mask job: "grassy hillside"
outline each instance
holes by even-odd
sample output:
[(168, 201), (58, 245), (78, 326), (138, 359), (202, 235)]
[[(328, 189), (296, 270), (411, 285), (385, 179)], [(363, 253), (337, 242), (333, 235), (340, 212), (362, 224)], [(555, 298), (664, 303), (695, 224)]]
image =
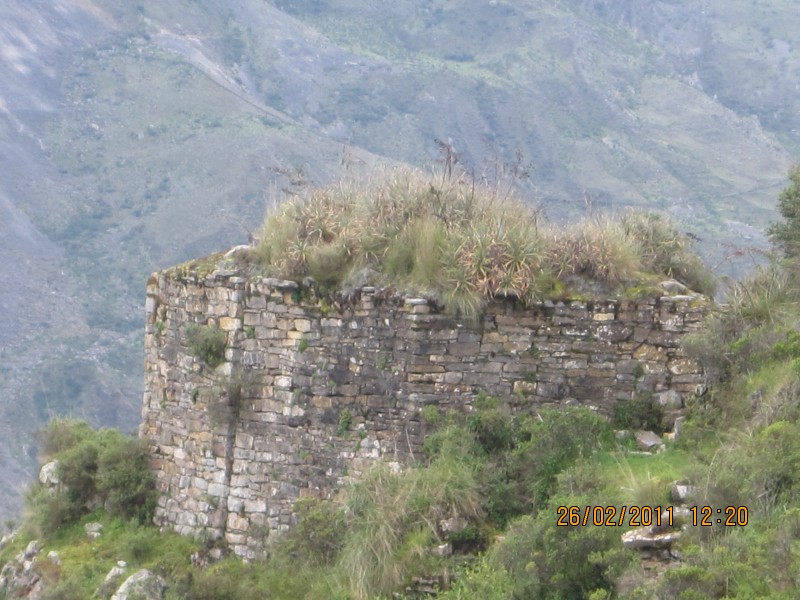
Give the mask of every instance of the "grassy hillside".
[[(43, 546), (32, 568), (47, 581), (50, 597), (62, 600), (109, 597), (113, 589), (101, 586), (106, 573), (120, 560), (126, 560), (128, 574), (147, 567), (168, 581), (166, 598), (187, 600), (328, 598), (347, 599), (433, 597), (448, 600), (515, 598), (665, 600), (756, 598), (787, 599), (797, 597), (800, 484), (798, 479), (800, 359), (796, 312), (800, 288), (788, 273), (773, 269), (737, 289), (731, 309), (712, 317), (705, 331), (692, 340), (691, 351), (708, 368), (710, 387), (706, 395), (693, 399), (678, 439), (656, 455), (637, 451), (630, 436), (614, 435), (616, 430), (644, 425), (647, 413), (620, 406), (610, 423), (587, 409), (576, 408), (512, 417), (497, 400), (485, 396), (468, 416), (427, 407), (423, 415), (434, 430), (415, 464), (398, 473), (381, 464), (331, 501), (302, 501), (294, 529), (271, 544), (269, 557), (246, 564), (225, 555), (224, 543), (181, 538), (138, 522), (149, 502), (118, 504), (109, 499), (129, 499), (133, 488), (149, 499), (147, 479), (136, 466), (137, 444), (109, 431), (91, 433), (82, 424), (54, 422), (42, 443), (47, 458), (58, 458), (63, 486), (56, 492), (36, 483), (29, 494), (27, 516), (15, 538), (0, 550), (0, 567), (36, 538)], [(695, 486), (691, 506), (744, 507), (747, 525), (687, 525), (671, 550), (672, 560), (645, 558), (621, 545), (621, 536), (633, 527), (629, 520), (605, 526), (557, 524), (566, 507), (614, 507), (669, 506), (672, 483), (678, 481)], [(105, 525), (99, 539), (88, 540), (84, 526), (93, 521)], [(86, 506), (96, 491), (106, 502), (109, 512)], [(46, 556), (57, 551), (59, 567)]]

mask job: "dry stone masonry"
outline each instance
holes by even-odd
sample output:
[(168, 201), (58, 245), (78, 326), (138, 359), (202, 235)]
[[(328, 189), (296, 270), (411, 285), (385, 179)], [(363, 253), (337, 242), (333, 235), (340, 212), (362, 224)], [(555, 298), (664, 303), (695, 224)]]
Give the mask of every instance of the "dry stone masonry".
[[(347, 304), (333, 309), (310, 289), (291, 282), (218, 270), (206, 276), (173, 269), (153, 275), (147, 286), (146, 377), (141, 435), (150, 442), (160, 496), (156, 520), (184, 534), (222, 538), (239, 556), (254, 558), (274, 534), (291, 526), (294, 502), (303, 497), (327, 497), (382, 458), (401, 464), (420, 452), (431, 411), (469, 411), (480, 391), (503, 399), (511, 411), (529, 411), (572, 404), (588, 405), (608, 415), (615, 402), (650, 393), (663, 404), (670, 419), (678, 415), (684, 401), (702, 385), (702, 372), (681, 350), (682, 336), (699, 328), (710, 303), (696, 295), (665, 296), (651, 300), (550, 301), (522, 309), (511, 300), (492, 301), (479, 322), (461, 321), (439, 311), (431, 300), (404, 297), (365, 286)], [(193, 327), (219, 341), (200, 348), (186, 340)]]

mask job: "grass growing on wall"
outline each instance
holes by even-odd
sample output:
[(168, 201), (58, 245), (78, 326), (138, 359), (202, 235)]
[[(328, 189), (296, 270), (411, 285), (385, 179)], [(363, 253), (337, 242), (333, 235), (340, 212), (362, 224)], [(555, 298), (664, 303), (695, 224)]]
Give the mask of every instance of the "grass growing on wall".
[(499, 195), (464, 176), (427, 176), (416, 171), (398, 170), (362, 186), (343, 183), (290, 199), (268, 214), (251, 258), (273, 275), (297, 280), (311, 275), (323, 289), (348, 288), (368, 278), (439, 296), (450, 311), (468, 314), (479, 312), (488, 298), (511, 294), (526, 303), (563, 293), (565, 283), (576, 277), (602, 284), (608, 290), (617, 291), (648, 276), (676, 277), (693, 289), (711, 294), (713, 282), (685, 238), (668, 219), (655, 215), (631, 211), (617, 218), (593, 217), (565, 227), (544, 223), (538, 209), (513, 198)]

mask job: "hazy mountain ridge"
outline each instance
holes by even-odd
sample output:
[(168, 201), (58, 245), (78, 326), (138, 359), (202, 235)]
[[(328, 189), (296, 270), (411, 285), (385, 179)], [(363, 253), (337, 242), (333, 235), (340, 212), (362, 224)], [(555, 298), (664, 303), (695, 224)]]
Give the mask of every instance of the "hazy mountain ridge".
[[(668, 210), (706, 240), (716, 264), (727, 251), (720, 242), (758, 243), (759, 231), (773, 216), (774, 201), (797, 143), (788, 99), (797, 82), (797, 58), (787, 33), (792, 6), (778, 0), (758, 4), (767, 16), (765, 33), (744, 2), (529, 1), (524, 3), (438, 0), (422, 6), (407, 0), (391, 3), (288, 1), (121, 3), (116, 0), (63, 0), (54, 3), (14, 1), (0, 8), (0, 172), (6, 173), (0, 183), (0, 282), (0, 335), (3, 351), (1, 429), (15, 458), (0, 462), (2, 480), (18, 480), (9, 469), (30, 449), (28, 430), (43, 418), (63, 411), (131, 429), (138, 420), (141, 381), (140, 330), (143, 280), (150, 271), (243, 241), (260, 222), (269, 195), (278, 195), (291, 179), (321, 183), (337, 178), (344, 167), (367, 169), (378, 163), (406, 162), (427, 167), (441, 156), (436, 140), (451, 140), (464, 166), (491, 177), (495, 164), (514, 162), (517, 151), (533, 166), (531, 179), (518, 182), (555, 219), (596, 207), (645, 206)], [(741, 61), (731, 70), (715, 64), (729, 57)], [(753, 86), (736, 85), (742, 76), (753, 77)]]

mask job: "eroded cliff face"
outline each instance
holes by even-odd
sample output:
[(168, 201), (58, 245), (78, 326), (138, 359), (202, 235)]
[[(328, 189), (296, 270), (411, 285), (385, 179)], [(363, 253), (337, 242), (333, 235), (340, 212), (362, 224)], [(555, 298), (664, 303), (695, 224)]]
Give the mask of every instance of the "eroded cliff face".
[(500, 398), (515, 412), (582, 403), (608, 414), (616, 401), (650, 393), (665, 406), (668, 420), (679, 414), (682, 402), (703, 384), (702, 371), (682, 353), (681, 337), (699, 328), (710, 303), (700, 296), (667, 296), (650, 300), (627, 300), (546, 302), (521, 310), (511, 301), (493, 301), (479, 322), (464, 322), (442, 313), (426, 299), (400, 297), (365, 286), (347, 306), (333, 308), (296, 283), (219, 270), (206, 276), (175, 270), (154, 274), (147, 287), (145, 390), (141, 435), (150, 442), (160, 495), (156, 520), (185, 534), (224, 538), (236, 554), (253, 559), (274, 534), (292, 525), (294, 501), (305, 496), (328, 497), (380, 459), (403, 463), (420, 452), (427, 428), (422, 409), (469, 411), (480, 391)]

